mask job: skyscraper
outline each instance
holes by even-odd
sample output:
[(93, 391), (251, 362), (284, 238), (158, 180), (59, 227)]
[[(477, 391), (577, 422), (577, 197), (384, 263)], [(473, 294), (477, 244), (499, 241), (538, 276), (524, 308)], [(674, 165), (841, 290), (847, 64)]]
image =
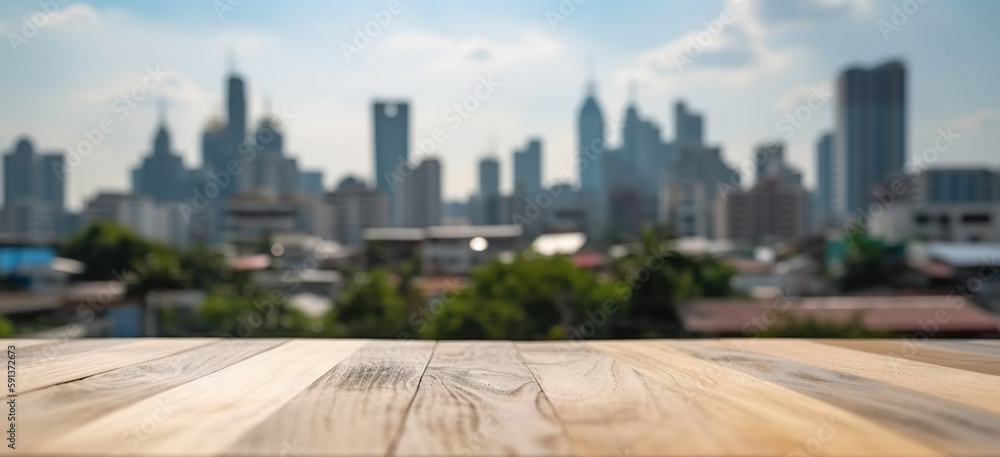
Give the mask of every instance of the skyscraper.
[[(246, 136), (246, 128), (247, 114), (244, 82), (236, 73), (231, 73), (227, 85), (227, 106), (228, 120), (227, 129), (229, 138), (231, 142), (231, 146), (238, 147), (244, 140)], [(231, 151), (228, 153), (235, 153), (235, 151)]]
[(479, 165), (479, 175), (478, 216), (476, 222), (482, 225), (492, 225), (499, 224), (501, 219), (500, 170), (499, 163), (496, 158), (488, 157), (480, 160)]
[(41, 202), (52, 206), (59, 212), (64, 211), (64, 178), (65, 172), (64, 157), (61, 153), (36, 154), (33, 146), (28, 138), (21, 138), (17, 143), (13, 151), (4, 156), (4, 200), (5, 204), (21, 201)]
[(703, 121), (702, 116), (696, 114), (688, 111), (684, 102), (680, 100), (676, 102), (674, 110), (675, 118), (675, 143), (680, 145), (687, 144), (702, 145), (704, 141), (703, 134)]
[(541, 167), (542, 159), (541, 154), (542, 144), (540, 139), (531, 139), (523, 150), (515, 150), (513, 155), (514, 169), (513, 177), (514, 181), (514, 191), (516, 196), (520, 198), (535, 198), (542, 191), (542, 171)]
[(816, 169), (817, 183), (813, 211), (814, 215), (824, 221), (833, 209), (833, 133), (825, 133), (820, 138), (816, 146)]
[(427, 227), (440, 225), (442, 218), (441, 173), (441, 162), (433, 157), (422, 161), (405, 182), (405, 227)]
[(245, 162), (239, 178), (241, 182), (240, 189), (244, 191), (262, 191), (274, 194), (290, 194), (300, 191), (300, 176), (297, 160), (286, 155), (284, 149), (284, 137), (280, 123), (267, 113), (260, 121), (253, 138), (257, 153), (254, 160)]
[(21, 238), (28, 238), (48, 241), (56, 238), (61, 234), (64, 227), (63, 221), (65, 216), (64, 203), (65, 188), (64, 183), (65, 174), (64, 155), (57, 153), (37, 155), (30, 141), (24, 137), (17, 142), (13, 151), (3, 157), (4, 172), (4, 204), (0, 212), (0, 231)]
[(162, 114), (153, 144), (153, 150), (150, 156), (144, 159), (141, 165), (133, 171), (133, 190), (135, 194), (147, 196), (158, 202), (177, 202), (188, 196), (192, 190), (184, 188), (187, 175), (187, 171), (184, 167), (182, 158), (171, 150), (170, 136), (166, 126), (165, 119)]
[(594, 82), (588, 82), (587, 96), (580, 110), (577, 127), (578, 139), (578, 150), (579, 168), (581, 188), (586, 191), (597, 191), (603, 193), (602, 163), (602, 155), (605, 150), (605, 124), (601, 109), (596, 99)]
[(906, 106), (905, 65), (898, 61), (891, 61), (872, 69), (850, 68), (840, 75), (837, 82), (836, 130), (834, 140), (834, 194), (835, 210), (843, 215), (849, 215), (865, 207), (870, 202), (873, 188), (888, 178), (902, 173), (906, 154)]
[(375, 181), (376, 189), (388, 195), (390, 211), (390, 223), (394, 226), (399, 226), (403, 224), (404, 215), (402, 206), (404, 201), (395, 192), (400, 184), (407, 178), (396, 171), (408, 163), (409, 141), (409, 106), (407, 102), (386, 102), (378, 101), (373, 104), (375, 168)]

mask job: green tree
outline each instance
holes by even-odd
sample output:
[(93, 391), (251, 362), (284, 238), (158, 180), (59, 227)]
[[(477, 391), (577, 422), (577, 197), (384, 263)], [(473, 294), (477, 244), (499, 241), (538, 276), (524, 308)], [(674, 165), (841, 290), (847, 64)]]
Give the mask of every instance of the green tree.
[(120, 224), (107, 221), (99, 221), (76, 233), (60, 247), (60, 256), (77, 260), (85, 264), (86, 270), (80, 275), (80, 279), (93, 281), (122, 280), (122, 277), (136, 259), (142, 258), (152, 251), (153, 244)]
[(625, 297), (629, 302), (631, 322), (636, 325), (636, 331), (653, 334), (679, 331), (679, 320), (676, 313), (677, 302), (702, 297), (728, 297), (736, 294), (730, 283), (736, 271), (710, 256), (693, 257), (685, 255), (673, 249), (672, 241), (667, 233), (650, 229), (643, 232), (640, 243), (633, 246), (614, 266), (621, 286), (615, 290), (624, 290)]
[[(515, 257), (511, 262), (492, 262), (471, 273), (469, 287), (457, 293), (453, 299), (442, 302), (436, 313), (434, 309), (414, 329), (422, 336), (437, 338), (512, 339), (555, 339), (575, 337), (598, 337), (610, 334), (609, 322), (620, 306), (610, 284), (600, 282), (593, 273), (576, 267), (567, 256), (544, 257), (530, 254)], [(426, 332), (421, 332), (420, 325), (426, 325)]]
[(395, 282), (386, 270), (374, 269), (369, 272), (356, 274), (352, 277), (351, 282), (325, 320), (324, 326), (333, 336), (350, 337), (369, 337), (396, 338), (399, 333), (408, 329), (406, 300), (399, 290), (399, 283)]

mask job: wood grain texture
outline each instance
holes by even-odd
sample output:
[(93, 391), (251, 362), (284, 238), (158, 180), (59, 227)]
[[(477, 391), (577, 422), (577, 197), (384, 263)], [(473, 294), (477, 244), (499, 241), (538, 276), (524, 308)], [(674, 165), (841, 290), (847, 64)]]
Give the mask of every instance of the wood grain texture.
[(417, 391), (417, 387), (434, 350), (435, 342), (371, 341), (318, 379), (260, 424), (242, 436), (232, 448), (240, 455), (268, 455), (337, 456), (386, 455), (403, 422), (407, 409)]
[(127, 455), (215, 455), (230, 449), (233, 443), (342, 360), (364, 345), (364, 340), (294, 340), (228, 367), (99, 417), (54, 440), (40, 445), (38, 453), (74, 455), (110, 454)]
[(67, 339), (51, 339), (46, 343), (23, 346), (17, 352), (17, 359), (20, 364), (25, 365), (59, 356), (71, 356), (94, 351), (98, 351), (118, 345), (137, 342), (141, 340), (131, 338), (115, 339), (86, 338), (80, 339)]
[(1000, 355), (995, 356), (986, 354), (964, 352), (952, 349), (916, 344), (899, 340), (820, 340), (819, 342), (829, 345), (868, 352), (874, 354), (892, 357), (898, 357), (913, 361), (971, 371), (991, 375), (1000, 375)]
[[(683, 393), (687, 409), (673, 418), (696, 426), (687, 426), (667, 440), (659, 433), (638, 437), (627, 445), (632, 455), (664, 455), (664, 448), (670, 446), (679, 451), (677, 455), (785, 455), (803, 449), (814, 455), (863, 455), (891, 453), (902, 455), (937, 455), (941, 453), (917, 440), (894, 432), (869, 419), (777, 385), (690, 355), (656, 341), (641, 342), (598, 342), (589, 345), (621, 361), (623, 368), (635, 370), (674, 392)], [(807, 449), (811, 440), (818, 442), (817, 449)], [(679, 424), (667, 423), (670, 428), (679, 428)]]
[(0, 338), (0, 344), (5, 348), (12, 344), (18, 349), (23, 349), (28, 347), (51, 343), (57, 341), (57, 340), (49, 338)]
[(994, 341), (927, 341), (906, 352), (907, 340), (652, 340), (579, 342), (292, 340), (149, 339), (145, 340), (59, 340), (22, 347), (30, 362), (18, 365), (19, 384), (29, 372), (30, 388), (18, 395), (18, 450), (11, 455), (272, 456), (567, 455), (621, 457), (664, 456), (806, 456), (997, 455), (1000, 448), (1000, 378)]
[[(685, 341), (664, 343), (706, 361), (742, 372), (767, 382), (781, 386), (878, 422), (903, 434), (925, 442), (944, 453), (956, 453), (964, 455), (995, 455), (1000, 446), (1000, 417), (941, 398), (856, 376), (845, 374), (780, 357), (745, 351), (721, 341)], [(956, 359), (964, 355), (958, 352)], [(979, 354), (967, 354), (974, 357)]]
[(109, 371), (74, 382), (52, 386), (21, 395), (18, 400), (20, 408), (20, 424), (19, 431), (25, 450), (29, 450), (35, 445), (54, 440), (75, 428), (110, 412), (214, 372), (285, 342), (285, 340), (249, 340), (238, 344), (223, 341), (219, 341), (165, 357)]
[[(60, 349), (59, 355), (48, 357), (22, 364), (19, 372), (18, 393), (22, 394), (46, 387), (91, 376), (115, 369), (182, 352), (193, 348), (211, 343), (212, 339), (191, 338), (187, 339), (153, 340), (136, 340), (120, 343), (114, 340), (82, 340), (66, 343), (66, 349)], [(82, 345), (88, 345), (85, 351), (77, 351), (70, 349)], [(42, 349), (46, 346), (35, 346)]]
[(512, 342), (453, 342), (439, 343), (424, 375), (404, 426), (395, 454), (401, 456), (447, 456), (566, 455), (570, 453), (569, 443), (550, 404)]
[(782, 357), (849, 375), (861, 377), (935, 396), (1000, 415), (1000, 377), (895, 357), (836, 347), (822, 343), (803, 340), (748, 340), (742, 344), (746, 351)]

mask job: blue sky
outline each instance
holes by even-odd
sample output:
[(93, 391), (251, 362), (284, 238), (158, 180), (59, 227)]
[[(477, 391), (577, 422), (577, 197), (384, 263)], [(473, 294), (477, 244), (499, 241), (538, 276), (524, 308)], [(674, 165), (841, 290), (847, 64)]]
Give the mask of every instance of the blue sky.
[[(244, 0), (220, 17), (212, 0), (158, 2), (68, 1), (27, 41), (11, 46), (10, 33), (22, 34), (23, 20), (44, 13), (38, 1), (10, 0), (0, 5), (0, 30), (9, 42), (0, 48), (0, 150), (9, 150), (17, 138), (26, 134), (43, 150), (67, 149), (85, 138), (81, 130), (98, 128), (101, 119), (112, 118), (116, 127), (70, 172), (69, 203), (75, 209), (101, 189), (127, 189), (131, 170), (150, 149), (156, 124), (157, 100), (166, 99), (175, 148), (191, 167), (200, 163), (200, 133), (210, 117), (223, 114), (223, 82), (228, 68), (226, 48), (234, 49), (237, 70), (247, 79), (254, 125), (266, 102), (293, 115), (286, 128), (286, 147), (307, 168), (324, 169), (328, 187), (350, 172), (371, 179), (372, 161), (370, 101), (374, 98), (406, 98), (412, 103), (412, 140), (427, 136), (438, 126), (449, 131), (437, 154), (443, 159), (446, 198), (465, 197), (475, 188), (475, 161), (491, 152), (500, 156), (505, 189), (510, 187), (510, 154), (534, 135), (544, 138), (544, 177), (551, 181), (574, 171), (574, 118), (582, 100), (587, 56), (595, 57), (599, 97), (606, 116), (616, 122), (622, 117), (630, 83), (635, 82), (640, 113), (660, 123), (666, 140), (673, 137), (671, 106), (678, 97), (706, 116), (707, 140), (722, 147), (728, 162), (738, 167), (747, 160), (755, 143), (781, 136), (775, 122), (805, 105), (812, 90), (833, 83), (838, 72), (851, 64), (872, 65), (889, 58), (904, 58), (909, 68), (909, 151), (914, 156), (932, 144), (939, 128), (951, 127), (963, 136), (934, 165), (1000, 166), (1000, 60), (994, 47), (1000, 42), (1000, 2), (985, 0), (926, 0), (905, 21), (885, 39), (878, 25), (905, 2), (875, 0), (667, 1), (550, 0), (493, 2), (401, 1), (402, 10), (348, 63), (340, 48), (390, 2), (272, 2)], [(787, 142), (790, 159), (813, 182), (813, 148), (819, 134), (832, 126), (832, 101), (815, 108)], [(443, 118), (449, 107), (473, 93), (480, 78), (491, 75), (501, 85), (454, 131)], [(112, 108), (115, 99), (140, 84), (147, 67), (159, 66), (168, 76), (123, 119)], [(674, 58), (729, 9), (732, 20), (687, 64), (679, 69)], [(548, 19), (563, 3), (564, 20), (552, 27)]]

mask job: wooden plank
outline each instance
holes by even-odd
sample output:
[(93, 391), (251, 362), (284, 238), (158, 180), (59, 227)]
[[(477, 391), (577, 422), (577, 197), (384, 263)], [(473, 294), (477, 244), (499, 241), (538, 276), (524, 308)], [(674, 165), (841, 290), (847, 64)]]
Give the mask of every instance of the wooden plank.
[[(690, 414), (691, 409), (685, 402), (680, 391), (669, 389), (606, 354), (595, 351), (581, 343), (559, 342), (517, 342), (516, 346), (553, 407), (556, 414), (570, 438), (574, 454), (582, 456), (636, 456), (638, 449), (631, 449), (630, 445), (639, 438), (660, 433), (665, 442), (675, 440), (679, 436), (696, 437), (684, 431), (691, 424), (674, 415)], [(662, 448), (659, 452), (679, 454), (694, 449), (689, 445), (671, 445)]]
[[(234, 442), (277, 410), (337, 364), (365, 344), (365, 340), (294, 340), (215, 372), (104, 415), (86, 423), (57, 439), (41, 444), (37, 452), (58, 455), (137, 454), (148, 455), (215, 455), (229, 450)], [(281, 436), (271, 436), (276, 440), (282, 440)]]
[(18, 350), (17, 360), (22, 365), (28, 365), (43, 360), (61, 356), (81, 355), (93, 351), (99, 351), (114, 346), (141, 341), (133, 338), (125, 339), (89, 338), (68, 339), (54, 339), (45, 344), (27, 346), (22, 350)]
[(937, 347), (959, 351), (970, 352), (992, 356), (1000, 357), (1000, 342), (993, 340), (930, 340), (923, 344), (918, 344), (918, 347)]
[[(100, 341), (80, 343), (86, 344), (97, 343), (96, 347), (81, 353), (68, 353), (31, 362), (21, 367), (18, 373), (19, 379), (17, 391), (21, 394), (46, 387), (94, 375), (126, 366), (144, 362), (184, 351), (211, 343), (214, 339), (203, 338), (156, 339), (136, 340), (120, 344), (101, 345)], [(77, 341), (68, 345), (73, 346)]]
[(915, 344), (900, 340), (848, 340), (818, 340), (819, 343), (840, 347), (868, 352), (874, 354), (892, 357), (898, 357), (914, 361), (971, 371), (992, 375), (1000, 375), (1000, 356), (992, 356), (979, 353)]
[(219, 341), (158, 359), (112, 370), (74, 382), (52, 386), (19, 396), (18, 400), (19, 422), (18, 434), (25, 450), (55, 439), (71, 430), (100, 416), (214, 372), (288, 341), (275, 339), (233, 342)]
[(921, 440), (949, 454), (970, 455), (994, 455), (1000, 447), (1000, 416), (959, 404), (937, 397), (856, 376), (848, 375), (775, 356), (744, 351), (721, 341), (673, 341), (664, 343), (706, 361), (713, 362), (812, 397), (864, 417), (871, 418), (890, 428)]
[(873, 380), (939, 397), (996, 414), (1000, 414), (1000, 377), (908, 360), (902, 358), (877, 355), (861, 351), (840, 348), (805, 340), (770, 339), (740, 341), (744, 350), (782, 357), (834, 371)]
[(404, 426), (395, 455), (406, 456), (435, 456), (470, 455), (485, 456), (518, 455), (568, 455), (571, 451), (568, 439), (555, 416), (550, 403), (523, 361), (512, 342), (452, 342), (439, 343), (423, 377)]
[(417, 391), (417, 387), (434, 350), (435, 343), (431, 341), (412, 342), (372, 341), (330, 370), (261, 423), (245, 434), (229, 449), (240, 455), (358, 456), (386, 455), (394, 438), (398, 435), (408, 407)]
[(4, 338), (0, 340), (0, 345), (5, 348), (10, 345), (15, 345), (17, 349), (21, 349), (44, 344), (49, 344), (58, 341), (58, 340), (50, 338)]
[(784, 455), (802, 453), (813, 455), (939, 455), (944, 454), (917, 440), (889, 429), (870, 419), (782, 387), (708, 361), (704, 361), (657, 341), (589, 342), (591, 347), (616, 358), (624, 368), (630, 368), (683, 396), (685, 412), (676, 411), (659, 427), (672, 433), (655, 432), (635, 437), (626, 447), (632, 455), (662, 455), (664, 447), (671, 446), (669, 453), (685, 455)]

